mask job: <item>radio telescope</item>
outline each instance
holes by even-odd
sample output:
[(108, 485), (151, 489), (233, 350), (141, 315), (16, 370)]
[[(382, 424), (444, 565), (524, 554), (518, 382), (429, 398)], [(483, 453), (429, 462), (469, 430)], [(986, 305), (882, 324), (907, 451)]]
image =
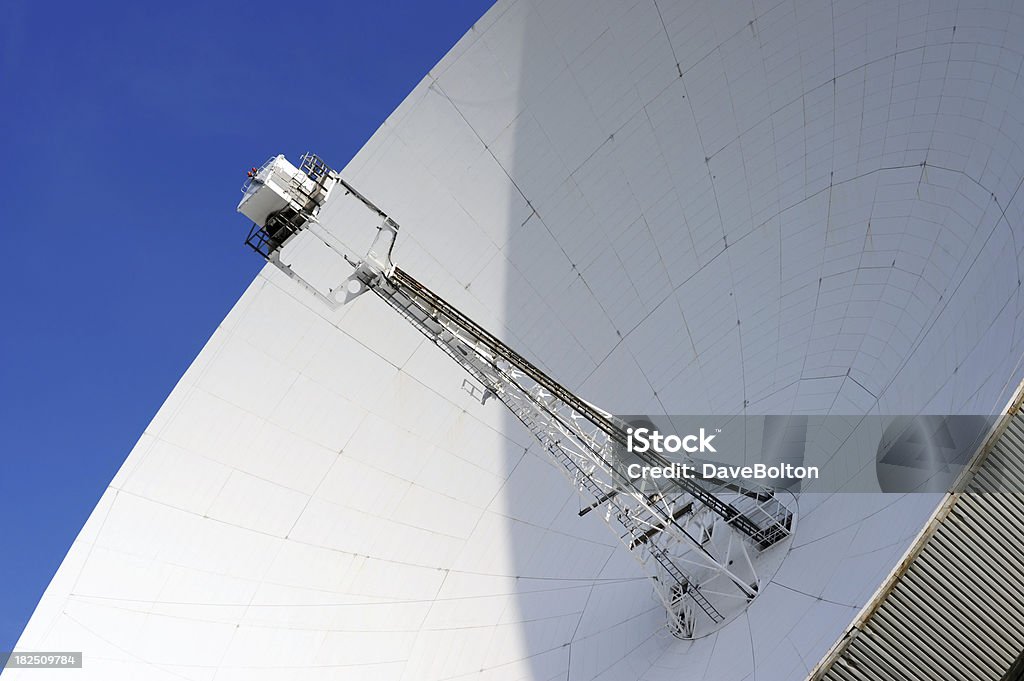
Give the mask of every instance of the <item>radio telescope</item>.
[[(953, 3), (720, 3), (522, 0), (497, 2), (409, 95), (339, 175), (403, 228), (392, 259), (577, 396), (611, 414), (837, 415), (998, 414), (1023, 379), (1020, 273), (1024, 9), (1012, 3), (964, 6)], [(19, 642), (18, 649), (84, 651), (80, 678), (113, 679), (708, 679), (726, 681), (805, 678), (848, 629), (943, 500), (940, 494), (800, 492), (797, 524), (782, 557), (748, 605), (706, 636), (673, 637), (650, 579), (569, 486), (529, 430), (411, 324), (370, 294), (330, 305), (272, 263), (251, 284), (173, 391), (112, 482), (64, 560)], [(330, 254), (311, 245), (290, 260), (313, 284), (333, 288)], [(340, 231), (358, 218), (339, 198), (328, 198), (315, 218), (327, 232)], [(3, 678), (49, 678), (46, 671), (9, 669)]]

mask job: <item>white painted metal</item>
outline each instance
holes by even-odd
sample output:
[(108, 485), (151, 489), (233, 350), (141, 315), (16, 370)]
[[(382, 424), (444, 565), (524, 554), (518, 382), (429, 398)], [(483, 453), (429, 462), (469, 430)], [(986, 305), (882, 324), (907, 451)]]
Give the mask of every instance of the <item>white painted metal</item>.
[[(297, 194), (292, 188), (295, 183), (303, 190), (303, 194), (307, 195), (314, 190), (315, 182), (302, 173), (281, 154), (269, 160), (251, 176), (243, 187), (243, 197), (238, 206), (239, 211), (255, 222), (264, 225), (269, 214), (276, 213), (295, 203)], [(301, 205), (296, 205), (296, 209), (301, 209)]]
[[(305, 154), (301, 167), (313, 173), (306, 181), (293, 173), (279, 210), (291, 216), (282, 228), (278, 213), (264, 214), (250, 233), (248, 245), (330, 306), (353, 300), (346, 283), (356, 280), (360, 291), (372, 291), (482, 385), (482, 404), (490, 396), (496, 397), (535, 436), (551, 460), (583, 498), (587, 511), (599, 509), (609, 527), (652, 577), (654, 591), (667, 612), (667, 627), (674, 636), (684, 639), (705, 637), (742, 613), (783, 559), (795, 525), (793, 496), (740, 480), (676, 480), (660, 485), (629, 477), (624, 456), (630, 429), (627, 423), (581, 399), (390, 261), (399, 226), (343, 180), (315, 155)], [(363, 230), (358, 220), (340, 224), (338, 238), (320, 226), (316, 217), (332, 188), (341, 184), (342, 200), (371, 213), (381, 222), (365, 257), (356, 259), (347, 244)], [(320, 242), (343, 258), (347, 266), (332, 268), (335, 284), (326, 291), (306, 278), (303, 267), (282, 262), (280, 254), (305, 235)], [(266, 184), (247, 191), (243, 204), (276, 202), (283, 189)], [(665, 467), (671, 462), (656, 453), (637, 455), (650, 465)], [(310, 187), (319, 177), (326, 186), (321, 199), (310, 200)], [(309, 206), (297, 221), (291, 206)]]
[[(1020, 380), (1023, 340), (1019, 281), (1024, 84), (1019, 77), (1024, 19), (1017, 3), (726, 2), (503, 1), (494, 6), (411, 93), (341, 174), (405, 226), (394, 260), (566, 386), (613, 413), (983, 413), (1003, 406)], [(545, 460), (530, 434), (498, 405), (463, 390), (464, 373), (371, 295), (332, 310), (275, 268), (267, 268), (241, 297), (140, 439), (67, 555), (18, 645), (24, 649), (86, 650), (81, 678), (124, 679), (639, 679), (786, 680), (806, 676), (867, 602), (939, 502), (938, 497), (803, 492), (792, 550), (750, 609), (719, 631), (695, 642), (672, 639), (645, 577), (592, 513), (581, 523), (576, 496)], [(316, 218), (328, 231), (346, 223), (342, 203), (329, 199)], [(321, 254), (311, 245), (293, 255), (317, 266)], [(830, 433), (808, 433), (823, 458)], [(51, 677), (7, 671), (3, 679)]]

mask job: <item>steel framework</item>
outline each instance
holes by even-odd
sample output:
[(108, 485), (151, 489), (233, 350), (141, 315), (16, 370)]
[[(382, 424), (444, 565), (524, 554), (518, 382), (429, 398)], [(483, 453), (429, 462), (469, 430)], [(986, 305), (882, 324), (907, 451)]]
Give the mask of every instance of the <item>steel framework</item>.
[[(580, 516), (603, 507), (605, 522), (653, 578), (656, 595), (668, 613), (668, 629), (680, 639), (707, 635), (742, 610), (759, 593), (758, 560), (769, 549), (781, 550), (793, 529), (794, 515), (773, 490), (733, 480), (671, 478), (658, 481), (626, 475), (626, 460), (664, 468), (673, 463), (657, 453), (627, 453), (628, 423), (586, 402), (390, 261), (399, 226), (315, 155), (305, 154), (293, 184), (294, 200), (288, 208), (251, 229), (247, 244), (330, 305), (337, 306), (344, 290), (332, 290), (327, 296), (280, 259), (281, 250), (294, 235), (306, 230), (343, 257), (355, 270), (347, 280), (361, 291), (372, 291), (483, 386), (485, 396), (495, 396), (523, 423), (584, 500)], [(334, 187), (357, 199), (382, 220), (372, 247), (365, 257), (355, 257), (335, 235), (317, 222), (318, 210)]]

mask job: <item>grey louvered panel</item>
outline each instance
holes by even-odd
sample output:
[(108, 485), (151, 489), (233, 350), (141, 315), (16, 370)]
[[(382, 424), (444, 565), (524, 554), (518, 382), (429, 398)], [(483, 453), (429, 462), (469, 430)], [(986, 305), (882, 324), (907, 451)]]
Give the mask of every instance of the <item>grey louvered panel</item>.
[(958, 493), (950, 494), (905, 559), (847, 633), (810, 676), (815, 681), (867, 681), (920, 679), (978, 681), (1002, 679), (1024, 649), (1024, 495), (1018, 491), (1024, 489), (1024, 418), (1019, 398), (1001, 430), (997, 429), (974, 462), (974, 468), (960, 484)]

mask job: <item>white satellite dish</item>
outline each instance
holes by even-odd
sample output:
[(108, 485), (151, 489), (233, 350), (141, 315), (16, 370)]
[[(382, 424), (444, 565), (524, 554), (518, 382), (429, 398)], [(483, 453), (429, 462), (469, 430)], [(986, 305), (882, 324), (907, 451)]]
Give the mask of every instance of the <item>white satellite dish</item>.
[[(404, 226), (394, 259), (563, 384), (611, 413), (861, 415), (987, 413), (1001, 409), (1022, 377), (1018, 256), (1020, 201), (1020, 9), (828, 3), (759, 5), (518, 0), (496, 4), (412, 92), (341, 174)], [(463, 388), (462, 370), (372, 295), (334, 307), (270, 266), (250, 286), (171, 394), (105, 493), (39, 604), (18, 648), (84, 651), (83, 679), (638, 679), (787, 680), (806, 676), (867, 602), (939, 501), (938, 495), (801, 493), (799, 525), (781, 565), (751, 605), (709, 636), (685, 642), (669, 635), (649, 581), (594, 514), (580, 519), (577, 495), (540, 453), (530, 434), (502, 407)], [(323, 270), (324, 295), (336, 303), (331, 254), (312, 240), (287, 257)], [(328, 200), (316, 218), (329, 231), (350, 223), (345, 203)], [(44, 673), (9, 670), (4, 678), (44, 678)]]

